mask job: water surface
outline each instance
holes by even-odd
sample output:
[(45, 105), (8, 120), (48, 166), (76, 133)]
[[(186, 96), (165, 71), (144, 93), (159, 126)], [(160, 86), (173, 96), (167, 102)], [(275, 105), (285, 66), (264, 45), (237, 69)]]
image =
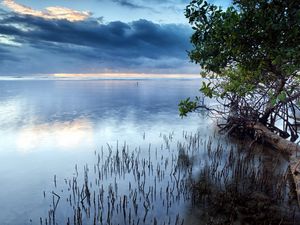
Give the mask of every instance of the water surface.
[(103, 145), (106, 149), (108, 144), (114, 146), (125, 143), (132, 149), (139, 148), (148, 149), (150, 142), (154, 149), (164, 143), (164, 135), (172, 134), (175, 138), (182, 138), (183, 131), (190, 133), (203, 130), (203, 138), (209, 135), (208, 130), (212, 130), (213, 122), (204, 115), (193, 115), (187, 118), (181, 119), (178, 114), (178, 104), (181, 99), (197, 95), (201, 80), (195, 79), (159, 79), (157, 80), (97, 80), (91, 81), (51, 80), (44, 80), (0, 81), (0, 175), (1, 182), (0, 191), (1, 207), (0, 218), (1, 224), (6, 225), (31, 224), (30, 219), (35, 225), (38, 221), (39, 217), (47, 214), (49, 207), (47, 199), (43, 198), (43, 191), (49, 192), (53, 186), (53, 178), (55, 174), (60, 181), (74, 175), (74, 164), (81, 168), (87, 163), (94, 162), (94, 150), (99, 151)]
[[(174, 224), (195, 225), (228, 221), (240, 223), (262, 217), (257, 224), (264, 220), (268, 224), (296, 224), (298, 209), (289, 191), (292, 187), (288, 181), (287, 170), (287, 161), (279, 154), (269, 149), (258, 147), (250, 151), (244, 142), (237, 148), (233, 142), (215, 132), (216, 122), (203, 112), (181, 119), (178, 114), (178, 104), (180, 100), (198, 95), (198, 90), (201, 83), (201, 79), (79, 80), (15, 80), (0, 81), (0, 199), (1, 204), (0, 219), (2, 225), (46, 224), (46, 220), (53, 223), (54, 215), (56, 224), (66, 224), (69, 217), (71, 224), (79, 218), (85, 224), (128, 224)], [(211, 100), (206, 99), (206, 105), (214, 104)], [(264, 216), (272, 213), (278, 216)], [(56, 196), (60, 196), (59, 203)]]

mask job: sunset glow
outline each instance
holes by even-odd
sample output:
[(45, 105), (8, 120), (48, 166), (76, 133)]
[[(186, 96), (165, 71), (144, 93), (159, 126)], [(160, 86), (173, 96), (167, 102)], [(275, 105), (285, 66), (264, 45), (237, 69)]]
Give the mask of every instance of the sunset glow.
[(70, 150), (75, 149), (80, 145), (85, 144), (91, 147), (92, 143), (93, 130), (91, 122), (85, 119), (77, 119), (70, 122), (56, 122), (52, 124), (43, 124), (31, 126), (20, 130), (18, 137), (16, 142), (18, 149), (24, 153), (27, 153), (39, 148), (44, 147), (52, 143), (52, 144), (60, 149)]
[(125, 78), (134, 79), (138, 79), (161, 78), (200, 78), (200, 75), (196, 74), (160, 74), (132, 73), (96, 73), (78, 74), (56, 73), (58, 74), (53, 74), (54, 77), (61, 78), (72, 78), (77, 79), (75, 78), (82, 79), (105, 79), (109, 78), (120, 79), (127, 79)]
[(25, 15), (29, 15), (39, 17), (46, 19), (65, 19), (69, 21), (81, 21), (86, 19), (90, 16), (90, 12), (82, 12), (63, 7), (48, 7), (43, 11), (36, 10), (24, 5), (17, 3), (13, 0), (4, 0), (2, 5), (4, 5), (15, 12)]

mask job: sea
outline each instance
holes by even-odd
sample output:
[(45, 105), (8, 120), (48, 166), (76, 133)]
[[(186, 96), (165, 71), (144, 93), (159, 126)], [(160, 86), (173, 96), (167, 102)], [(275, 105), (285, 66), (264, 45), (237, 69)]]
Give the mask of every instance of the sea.
[[(102, 152), (103, 157), (108, 154), (110, 147), (115, 151), (117, 145), (122, 146), (126, 145), (129, 151), (140, 148), (143, 155), (151, 147), (151, 151), (161, 151), (161, 145), (165, 144), (165, 139), (171, 135), (173, 139), (182, 138), (184, 132), (190, 134), (199, 131), (203, 131), (203, 137), (209, 136), (215, 122), (210, 119), (205, 114), (193, 114), (182, 119), (179, 115), (178, 105), (181, 100), (199, 95), (201, 79), (124, 79), (80, 80), (48, 79), (42, 80), (14, 78), (0, 81), (0, 200), (1, 204), (0, 219), (2, 225), (13, 225), (40, 224), (40, 218), (47, 218), (51, 207), (54, 184), (54, 177), (59, 182), (63, 183), (74, 176), (75, 167), (82, 171), (85, 165), (93, 164), (95, 157), (95, 152)], [(128, 185), (126, 179), (117, 179), (118, 185)], [(107, 187), (109, 178), (103, 181)], [(183, 203), (180, 207), (188, 209)], [(61, 198), (59, 206), (64, 204)], [(57, 189), (57, 193), (62, 191)]]
[(217, 101), (203, 97), (199, 91), (203, 80), (194, 78), (100, 79), (45, 78), (41, 79), (14, 77), (0, 80), (0, 225), (94, 225), (98, 224), (117, 225), (190, 225), (213, 224), (251, 224), (255, 221), (259, 224), (299, 224), (299, 208), (291, 193), (292, 186), (288, 180), (288, 164), (285, 158), (275, 151), (258, 146), (254, 148), (245, 140), (241, 142), (218, 133), (217, 125), (222, 122), (222, 115), (214, 115), (207, 111), (201, 109), (182, 118), (179, 114), (178, 104), (183, 100), (201, 95), (201, 103), (209, 107), (216, 107)]

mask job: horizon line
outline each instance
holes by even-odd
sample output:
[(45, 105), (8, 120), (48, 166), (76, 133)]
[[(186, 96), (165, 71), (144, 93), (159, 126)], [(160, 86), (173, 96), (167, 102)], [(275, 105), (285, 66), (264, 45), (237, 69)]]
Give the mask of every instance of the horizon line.
[(23, 75), (14, 75), (0, 76), (0, 80), (35, 80), (41, 80), (45, 79), (53, 80), (51, 79), (74, 80), (80, 80), (113, 79), (194, 79), (201, 78), (201, 74), (169, 74), (163, 73), (159, 74), (151, 73), (119, 73), (115, 72), (111, 73), (105, 72), (103, 73), (61, 73), (45, 74)]
[(63, 78), (185, 78), (189, 78), (193, 77), (195, 78), (200, 77), (200, 74), (170, 74), (162, 73), (158, 74), (154, 73), (128, 73), (120, 72), (122, 73), (115, 72), (111, 73), (107, 72), (102, 72), (104, 73), (54, 73), (53, 75), (54, 77)]

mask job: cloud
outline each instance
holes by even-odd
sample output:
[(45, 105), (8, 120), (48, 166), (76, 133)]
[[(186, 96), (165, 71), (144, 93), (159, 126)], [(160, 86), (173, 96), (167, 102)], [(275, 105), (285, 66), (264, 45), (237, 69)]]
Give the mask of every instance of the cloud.
[(20, 4), (17, 3), (13, 0), (3, 0), (3, 5), (4, 5), (13, 11), (20, 14), (34, 16), (46, 19), (62, 19), (70, 21), (80, 21), (85, 20), (90, 17), (91, 14), (89, 12), (72, 10), (72, 9), (61, 7), (48, 7), (43, 11), (35, 10), (27, 6)]
[(0, 16), (0, 35), (12, 37), (14, 41), (23, 47), (11, 47), (12, 54), (18, 57), (18, 66), (12, 66), (12, 64), (0, 67), (0, 74), (5, 73), (7, 69), (11, 72), (17, 73), (20, 68), (24, 73), (55, 72), (57, 73), (100, 72), (107, 69), (111, 71), (138, 72), (189, 73), (192, 71), (187, 71), (191, 66), (188, 62), (186, 50), (191, 48), (189, 40), (192, 31), (188, 25), (168, 24), (159, 24), (146, 20), (139, 20), (128, 23), (116, 21), (105, 24), (101, 24), (95, 19), (91, 18), (87, 20), (74, 23), (66, 20), (46, 20), (39, 17), (29, 16), (23, 16), (11, 13), (12, 14)]
[[(147, 9), (151, 11), (156, 13), (160, 13), (168, 15), (170, 11), (176, 14), (180, 14), (183, 15), (184, 10), (186, 7), (191, 1), (192, 0), (111, 0), (114, 2), (121, 6), (122, 6), (133, 9)], [(230, 5), (231, 1), (232, 0), (209, 0), (207, 1), (211, 3), (226, 8)], [(101, 0), (99, 1), (103, 1), (105, 0)]]
[(4, 47), (6, 46), (1, 47), (1, 45), (0, 44), (0, 63), (4, 61), (10, 61), (15, 62), (17, 61), (17, 57), (14, 57), (11, 53), (11, 51)]
[(122, 6), (123, 6), (134, 9), (149, 9), (149, 8), (139, 4), (137, 4), (128, 0), (113, 0), (113, 2), (114, 2)]

